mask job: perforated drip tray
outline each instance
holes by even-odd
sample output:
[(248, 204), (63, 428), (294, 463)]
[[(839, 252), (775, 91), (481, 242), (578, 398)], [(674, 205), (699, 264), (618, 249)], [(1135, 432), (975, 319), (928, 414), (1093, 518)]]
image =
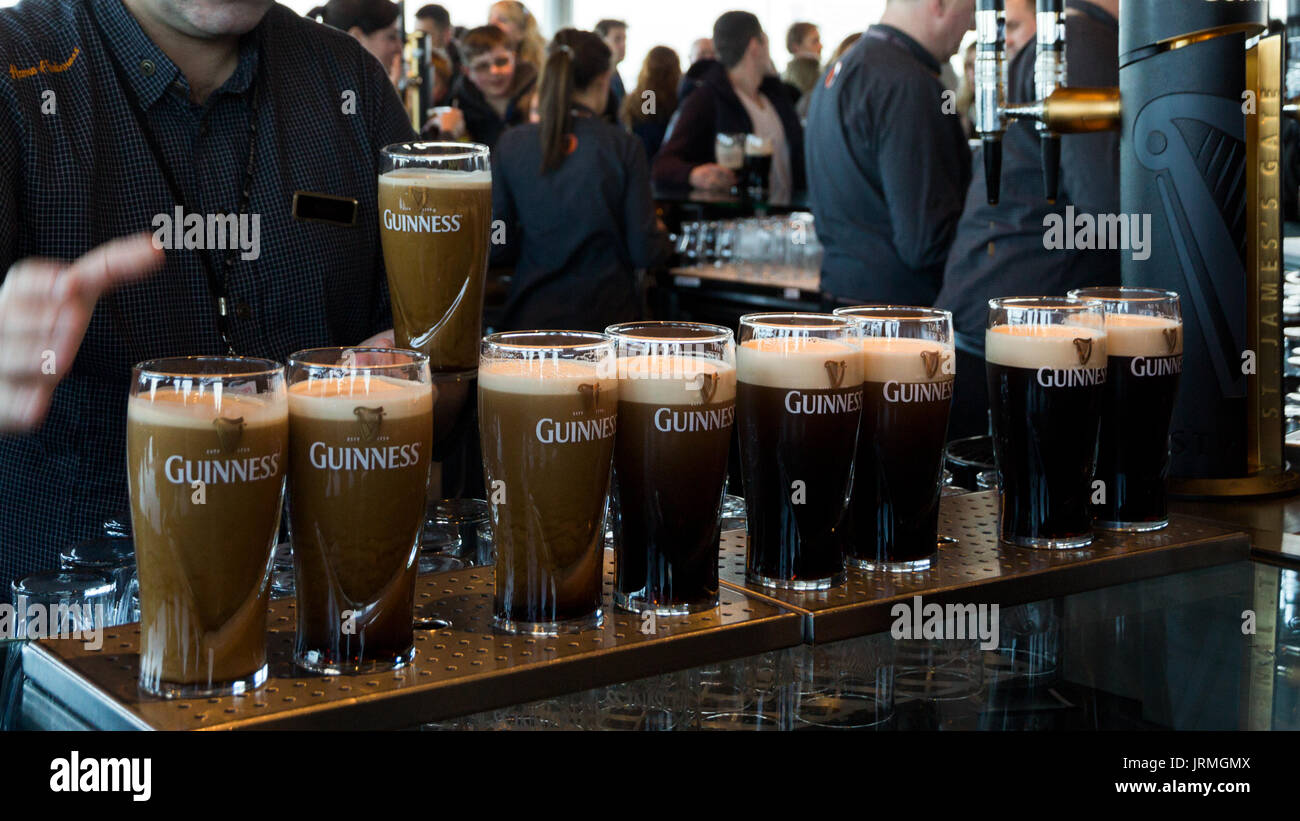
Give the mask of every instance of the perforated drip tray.
[(722, 538), (721, 584), (799, 610), (805, 617), (805, 641), (824, 643), (887, 630), (893, 624), (892, 604), (920, 595), (927, 602), (1020, 604), (1249, 558), (1250, 544), (1247, 534), (1175, 514), (1166, 529), (1150, 534), (1112, 534), (1097, 532), (1090, 548), (1064, 551), (1027, 549), (999, 543), (996, 491), (943, 498), (940, 511), (940, 535), (957, 539), (955, 544), (942, 544), (930, 569), (924, 572), (890, 573), (849, 569), (846, 583), (826, 591), (804, 592), (777, 590), (746, 583), (746, 539), (744, 531), (728, 531)]
[(420, 577), (417, 588), (417, 618), (450, 621), (451, 627), (416, 631), (416, 659), (403, 670), (378, 675), (325, 677), (306, 674), (291, 662), (296, 618), (292, 598), (271, 603), (268, 642), (271, 678), (266, 685), (245, 696), (167, 702), (143, 696), (138, 692), (139, 624), (106, 630), (101, 651), (87, 651), (79, 640), (41, 641), (24, 647), (24, 711), (31, 723), (50, 728), (146, 729), (177, 730), (262, 728), (395, 729), (691, 667), (798, 645), (802, 639), (802, 617), (794, 611), (723, 588), (719, 608), (689, 616), (656, 618), (653, 623), (612, 607), (612, 553), (606, 552), (604, 625), (599, 629), (552, 638), (503, 635), (492, 631), (494, 571), (489, 566)]

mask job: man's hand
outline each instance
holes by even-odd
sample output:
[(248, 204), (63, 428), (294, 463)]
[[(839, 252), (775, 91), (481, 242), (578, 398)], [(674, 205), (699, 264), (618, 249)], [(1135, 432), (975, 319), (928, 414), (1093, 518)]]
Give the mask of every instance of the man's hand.
[(118, 286), (141, 278), (161, 267), (165, 254), (154, 246), (148, 233), (114, 240), (92, 250), (72, 263), (36, 258), (21, 259), (11, 267), (0, 289), (0, 433), (24, 433), (37, 427), (45, 417), (54, 388), (70, 370), (100, 295)]
[(697, 166), (690, 172), (690, 182), (691, 186), (698, 189), (713, 190), (728, 190), (736, 184), (735, 174), (730, 170), (715, 163), (710, 163)]

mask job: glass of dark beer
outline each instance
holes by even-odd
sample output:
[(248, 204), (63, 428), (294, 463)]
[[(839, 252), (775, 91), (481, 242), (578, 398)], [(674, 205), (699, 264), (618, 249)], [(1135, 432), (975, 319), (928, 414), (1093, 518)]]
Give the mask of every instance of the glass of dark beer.
[(283, 367), (275, 361), (229, 357), (158, 359), (134, 367), (127, 413), (127, 467), (138, 572), (141, 625), (140, 689), (165, 698), (213, 697), (249, 691), (267, 680), (266, 631), (273, 551), (279, 527), (289, 445), (288, 408)]
[(760, 201), (765, 200), (770, 192), (770, 182), (773, 164), (774, 147), (770, 139), (753, 134), (746, 135), (744, 159), (745, 167), (746, 190), (750, 197)]
[(836, 315), (851, 317), (861, 323), (864, 358), (863, 414), (855, 467), (853, 492), (846, 534), (846, 554), (850, 564), (869, 570), (914, 571), (927, 570), (937, 549), (939, 504), (943, 483), (944, 452), (955, 378), (955, 359), (951, 314), (945, 311), (907, 307), (874, 306), (836, 310)]
[(721, 504), (726, 478), (736, 398), (735, 342), (732, 330), (718, 326), (670, 322), (638, 322), (612, 326), (605, 331), (615, 342), (619, 381), (618, 432), (615, 445), (615, 472), (621, 505), (617, 522), (615, 603), (626, 610), (679, 616), (715, 607), (718, 601), (718, 572)]
[(308, 670), (329, 675), (378, 672), (402, 667), (414, 657), (413, 617), (419, 532), (423, 523), (433, 437), (433, 395), (427, 357), (417, 352), (393, 349), (331, 348), (295, 352), (289, 361), (290, 479), (290, 528), (294, 554), (297, 602), (296, 663)]
[(862, 405), (863, 369), (859, 325), (852, 318), (821, 314), (754, 314), (742, 317), (737, 362), (737, 419), (747, 511), (747, 577), (752, 584), (797, 590), (824, 590), (844, 581), (844, 527), (851, 489)]
[(484, 467), (496, 550), (494, 625), (504, 632), (551, 636), (597, 626), (602, 621), (603, 527), (617, 425), (619, 389), (613, 342), (604, 334), (540, 331), (497, 334), (482, 340), (478, 403)]
[(985, 354), (995, 455), (1000, 475), (1000, 537), (1004, 542), (1023, 547), (1065, 549), (1085, 547), (1092, 542), (1090, 501), (1107, 375), (1107, 340), (1104, 311), (1099, 303), (1070, 299), (1036, 298), (992, 299), (985, 339)]
[(1070, 297), (1101, 302), (1106, 314), (1108, 378), (1099, 444), (1096, 480), (1102, 482), (1100, 502), (1093, 498), (1094, 525), (1101, 529), (1123, 532), (1148, 532), (1168, 526), (1167, 483), (1170, 464), (1170, 427), (1182, 369), (1183, 327), (1179, 296), (1173, 292), (1151, 289), (1106, 287), (1072, 290)]

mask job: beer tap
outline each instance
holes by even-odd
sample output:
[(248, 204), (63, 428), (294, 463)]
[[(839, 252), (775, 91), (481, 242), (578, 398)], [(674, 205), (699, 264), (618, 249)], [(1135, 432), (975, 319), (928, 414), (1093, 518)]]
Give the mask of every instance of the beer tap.
[(1007, 103), (1007, 65), (1005, 57), (1005, 21), (1004, 0), (978, 0), (976, 15), (977, 48), (975, 73), (976, 89), (976, 129), (982, 138), (988, 202), (995, 205), (999, 201), (1002, 152), (1001, 142), (1007, 127), (1016, 120), (1033, 120), (1040, 139), (1045, 196), (1050, 201), (1055, 201), (1059, 187), (1060, 135), (1118, 130), (1121, 118), (1121, 106), (1118, 88), (1072, 88), (1066, 86), (1066, 44), (1064, 0), (1037, 0), (1037, 26), (1035, 77), (1036, 101), (1018, 104)]

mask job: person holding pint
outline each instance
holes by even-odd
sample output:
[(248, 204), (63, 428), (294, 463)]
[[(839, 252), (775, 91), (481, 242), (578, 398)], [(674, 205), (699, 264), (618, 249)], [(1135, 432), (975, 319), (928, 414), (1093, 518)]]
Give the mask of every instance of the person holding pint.
[(506, 224), (506, 244), (492, 246), (495, 265), (514, 265), (515, 272), (499, 327), (507, 330), (544, 328), (601, 331), (609, 325), (641, 318), (642, 304), (636, 271), (662, 263), (671, 252), (665, 235), (657, 225), (644, 150), (637, 138), (596, 116), (604, 107), (612, 69), (609, 47), (595, 34), (568, 28), (558, 34), (550, 46), (540, 94), (540, 122), (513, 129), (503, 137), (496, 152), (494, 172), (494, 217)]
[(527, 122), (537, 79), (537, 71), (530, 63), (520, 62), (510, 48), (506, 35), (497, 27), (485, 26), (469, 31), (460, 43), (464, 62), (462, 76), (456, 79), (451, 92), (451, 102), (462, 114), (443, 129), (443, 137), (453, 139), (467, 138), (473, 142), (493, 147), (507, 129)]

